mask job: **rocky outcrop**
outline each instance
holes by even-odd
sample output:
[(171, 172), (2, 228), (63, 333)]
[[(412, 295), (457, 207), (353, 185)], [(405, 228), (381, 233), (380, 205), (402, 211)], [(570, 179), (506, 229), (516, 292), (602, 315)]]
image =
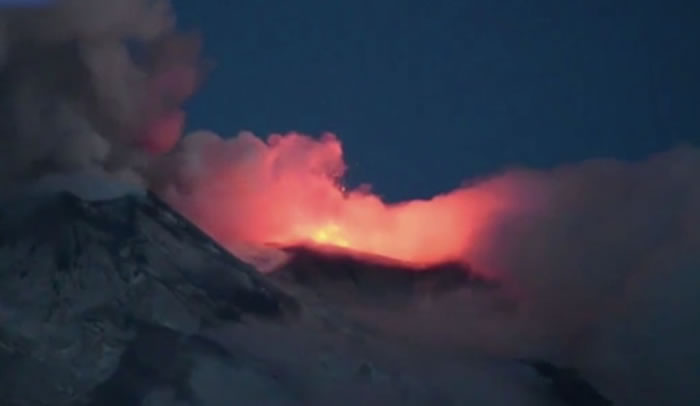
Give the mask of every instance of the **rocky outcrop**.
[(293, 315), (297, 306), (294, 300), (263, 279), (252, 267), (236, 259), (153, 196), (130, 196), (108, 201), (84, 201), (66, 192), (47, 196), (37, 196), (6, 203), (0, 219), (0, 376), (0, 397), (16, 405), (61, 405), (78, 400), (118, 371), (122, 356), (129, 353), (130, 344), (149, 340), (155, 330), (169, 331), (170, 337), (195, 335), (204, 327), (227, 321), (237, 321), (249, 316), (280, 319)]

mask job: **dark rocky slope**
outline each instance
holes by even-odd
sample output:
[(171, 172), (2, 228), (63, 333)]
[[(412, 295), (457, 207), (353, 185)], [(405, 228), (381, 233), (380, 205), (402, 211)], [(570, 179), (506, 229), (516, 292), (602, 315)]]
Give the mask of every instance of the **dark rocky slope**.
[(347, 257), (294, 248), (291, 262), (268, 279), (230, 254), (151, 194), (132, 195), (110, 200), (84, 200), (67, 193), (31, 196), (4, 202), (0, 211), (0, 394), (4, 406), (64, 405), (119, 406), (136, 405), (355, 405), (360, 402), (370, 405), (482, 404), (487, 405), (605, 405), (602, 399), (589, 396), (586, 403), (571, 403), (593, 389), (557, 397), (555, 381), (564, 375), (548, 370), (550, 382), (538, 376), (537, 370), (517, 361), (492, 359), (456, 349), (421, 349), (402, 342), (365, 315), (368, 309), (410, 309), (409, 303), (463, 289), (491, 289), (491, 282), (480, 280), (456, 264), (418, 274), (393, 265), (369, 263)]

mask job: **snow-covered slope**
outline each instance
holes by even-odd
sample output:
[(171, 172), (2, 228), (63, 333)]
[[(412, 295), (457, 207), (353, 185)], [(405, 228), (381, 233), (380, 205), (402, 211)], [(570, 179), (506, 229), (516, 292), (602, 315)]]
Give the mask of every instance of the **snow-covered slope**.
[(491, 290), (491, 283), (477, 279), (455, 265), (422, 274), (305, 250), (295, 250), (288, 265), (267, 277), (233, 256), (151, 194), (132, 194), (109, 200), (85, 200), (69, 193), (59, 192), (6, 200), (0, 209), (0, 400), (7, 406), (50, 405), (126, 406), (131, 405), (375, 405), (602, 405), (607, 403), (574, 374), (548, 366), (498, 358), (452, 346), (425, 346), (405, 338), (409, 330), (397, 335), (369, 316), (375, 308), (379, 314), (410, 317), (408, 304), (457, 291)]

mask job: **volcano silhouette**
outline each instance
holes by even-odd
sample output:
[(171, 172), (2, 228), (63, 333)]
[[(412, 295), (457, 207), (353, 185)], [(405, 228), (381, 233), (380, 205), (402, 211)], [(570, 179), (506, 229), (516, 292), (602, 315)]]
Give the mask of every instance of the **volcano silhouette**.
[(512, 360), (467, 353), (458, 348), (426, 349), (410, 341), (410, 329), (400, 333), (387, 328), (386, 317), (410, 319), (413, 306), (461, 292), (479, 292), (497, 288), (499, 282), (482, 279), (461, 264), (445, 264), (418, 271), (397, 264), (301, 247), (286, 248), (290, 260), (276, 271), (265, 275), (238, 259), (150, 193), (133, 194), (109, 200), (85, 200), (68, 192), (24, 196), (3, 203), (0, 212), (0, 398), (6, 406), (257, 405), (436, 405), (604, 405), (611, 404), (574, 372), (539, 360)]

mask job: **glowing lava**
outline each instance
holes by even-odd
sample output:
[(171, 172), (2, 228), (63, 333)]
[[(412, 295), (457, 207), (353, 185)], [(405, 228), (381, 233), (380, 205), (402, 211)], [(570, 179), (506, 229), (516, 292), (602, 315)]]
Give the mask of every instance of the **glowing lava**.
[(430, 199), (388, 204), (365, 188), (347, 190), (340, 184), (345, 168), (341, 143), (330, 133), (318, 139), (298, 134), (273, 135), (264, 141), (247, 132), (226, 140), (206, 131), (184, 137), (175, 156), (179, 182), (162, 192), (166, 199), (225, 245), (231, 247), (240, 242), (257, 244), (292, 245), (327, 245), (403, 261), (418, 266), (464, 259), (474, 244), (475, 235), (495, 212), (512, 198), (493, 192), (494, 188), (462, 188)]
[(322, 245), (330, 245), (345, 248), (351, 248), (349, 241), (344, 236), (343, 230), (336, 224), (332, 223), (318, 229), (314, 232), (311, 233), (311, 240), (316, 243)]

